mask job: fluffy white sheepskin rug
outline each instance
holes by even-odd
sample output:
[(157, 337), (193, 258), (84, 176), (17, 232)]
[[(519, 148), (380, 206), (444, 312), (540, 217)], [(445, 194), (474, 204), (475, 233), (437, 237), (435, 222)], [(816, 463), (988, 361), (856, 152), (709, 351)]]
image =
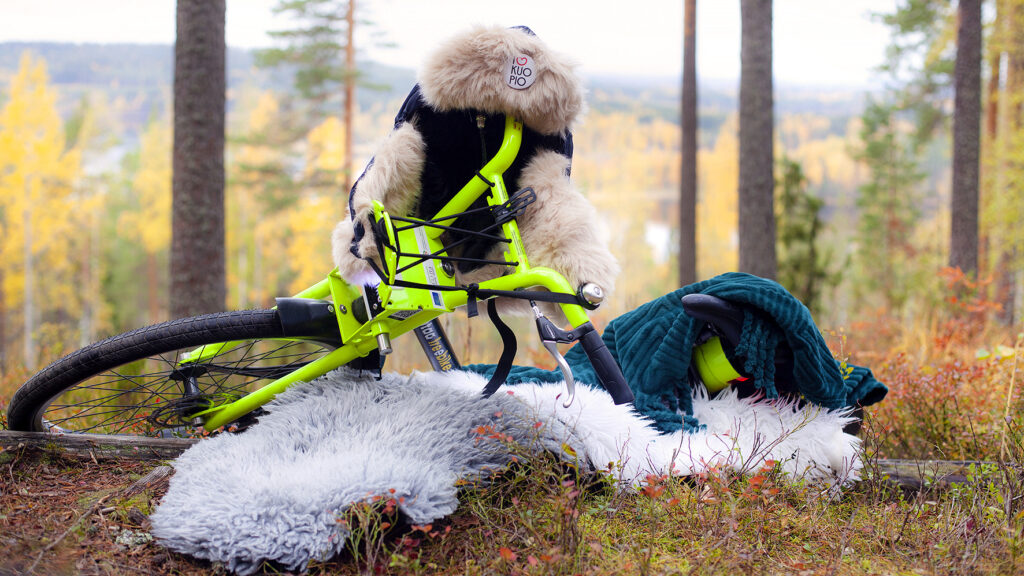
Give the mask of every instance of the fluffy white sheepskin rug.
[(326, 559), (341, 551), (349, 533), (337, 522), (346, 507), (380, 493), (403, 499), (399, 509), (413, 523), (425, 524), (452, 513), (458, 505), (458, 480), (480, 478), (508, 463), (509, 455), (501, 444), (488, 439), (492, 432), (508, 435), (523, 445), (569, 458), (564, 445), (572, 446), (579, 464), (589, 470), (604, 470), (612, 463), (624, 489), (632, 489), (649, 474), (693, 474), (713, 467), (749, 472), (774, 459), (789, 474), (833, 488), (857, 479), (859, 440), (841, 431), (849, 416), (813, 408), (740, 399), (728, 393), (710, 400), (702, 395), (694, 399), (695, 415), (706, 427), (694, 434), (660, 434), (628, 406), (615, 406), (604, 391), (581, 387), (571, 408), (562, 408), (563, 385), (520, 385), (503, 388), (490, 399), (480, 398), (485, 379), (470, 373), (385, 374), (381, 381), (344, 368), (308, 384), (295, 385), (266, 407), (269, 413), (242, 435), (221, 435), (199, 442), (174, 462), (176, 471), (165, 498), (151, 517), (153, 533), (166, 548), (216, 562), (239, 574), (252, 574), (266, 559), (292, 570), (303, 570), (310, 561)]

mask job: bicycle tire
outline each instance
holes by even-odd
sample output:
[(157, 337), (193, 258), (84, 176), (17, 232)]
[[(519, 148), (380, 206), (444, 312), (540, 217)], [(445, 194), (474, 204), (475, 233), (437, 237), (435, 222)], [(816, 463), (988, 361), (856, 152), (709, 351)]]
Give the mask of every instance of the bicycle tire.
[[(71, 433), (80, 432), (139, 435), (192, 435), (198, 422), (188, 416), (215, 400), (240, 397), (254, 389), (330, 351), (332, 345), (284, 338), (281, 323), (276, 310), (247, 310), (211, 314), (175, 320), (130, 331), (87, 346), (56, 361), (25, 382), (14, 394), (8, 410), (8, 424), (11, 430)], [(189, 373), (185, 377), (178, 353), (225, 342), (241, 342), (199, 364), (185, 365)], [(156, 371), (146, 371), (152, 365)]]

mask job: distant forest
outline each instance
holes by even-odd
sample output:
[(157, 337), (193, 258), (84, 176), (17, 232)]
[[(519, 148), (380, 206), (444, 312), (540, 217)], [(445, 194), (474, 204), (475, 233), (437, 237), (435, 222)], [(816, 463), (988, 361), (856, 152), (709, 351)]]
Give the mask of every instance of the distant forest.
[[(127, 44), (81, 44), (34, 42), (0, 42), (0, 91), (5, 91), (12, 76), (17, 72), (22, 54), (27, 50), (46, 60), (51, 83), (59, 92), (58, 106), (62, 116), (69, 117), (81, 96), (93, 91), (102, 91), (112, 100), (120, 98), (132, 104), (122, 119), (128, 129), (141, 130), (154, 110), (160, 110), (169, 105), (173, 73), (173, 45)], [(271, 71), (255, 68), (252, 51), (230, 48), (227, 53), (227, 76), (229, 92), (251, 83), (256, 88), (287, 92), (290, 88), (290, 72), (284, 68)], [(360, 65), (368, 84), (358, 92), (359, 101), (363, 107), (404, 96), (414, 81), (414, 71), (366, 62)], [(229, 112), (234, 101), (228, 98)]]
[[(59, 90), (58, 107), (63, 117), (68, 117), (81, 97), (91, 91), (101, 90), (112, 99), (120, 98), (131, 104), (122, 120), (127, 128), (141, 130), (153, 112), (168, 105), (173, 77), (173, 45), (127, 44), (81, 44), (34, 42), (0, 42), (0, 99), (11, 77), (17, 72), (21, 55), (27, 50), (46, 60), (51, 83)], [(645, 119), (659, 118), (674, 123), (679, 121), (679, 83), (677, 78), (651, 77), (593, 76), (585, 78), (590, 92), (589, 106), (598, 113), (623, 112)], [(859, 116), (863, 111), (864, 90), (781, 85), (777, 90), (776, 107), (778, 114), (812, 114), (829, 118), (829, 133), (842, 136), (850, 119)], [(413, 68), (398, 68), (364, 60), (359, 65), (364, 82), (357, 95), (358, 106), (363, 110), (392, 103), (405, 96), (415, 81)], [(711, 148), (723, 122), (736, 108), (737, 82), (703, 81), (699, 87), (701, 146)], [(281, 92), (290, 90), (290, 71), (285, 68), (266, 70), (255, 67), (253, 51), (229, 47), (227, 54), (229, 92), (245, 85)], [(229, 97), (229, 112), (234, 101)]]

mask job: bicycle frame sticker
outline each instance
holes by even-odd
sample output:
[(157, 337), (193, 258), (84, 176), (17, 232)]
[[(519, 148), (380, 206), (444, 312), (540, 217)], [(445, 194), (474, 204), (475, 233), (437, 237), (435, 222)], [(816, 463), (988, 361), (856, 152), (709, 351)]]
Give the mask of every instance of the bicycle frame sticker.
[(422, 345), (434, 358), (435, 369), (441, 371), (450, 371), (454, 369), (454, 365), (453, 358), (444, 341), (440, 333), (435, 331), (431, 323), (422, 325), (421, 330), (418, 334), (421, 338)]
[(405, 320), (413, 316), (418, 313), (418, 311), (412, 310), (402, 310), (391, 313), (388, 317), (397, 320)]
[[(426, 256), (431, 255), (430, 242), (423, 227), (417, 227), (414, 231), (419, 254)], [(421, 264), (423, 269), (425, 278), (428, 284), (437, 285), (439, 284), (438, 278), (433, 259), (425, 259)], [(444, 301), (440, 292), (431, 290), (430, 293), (430, 300), (434, 308), (445, 308)]]

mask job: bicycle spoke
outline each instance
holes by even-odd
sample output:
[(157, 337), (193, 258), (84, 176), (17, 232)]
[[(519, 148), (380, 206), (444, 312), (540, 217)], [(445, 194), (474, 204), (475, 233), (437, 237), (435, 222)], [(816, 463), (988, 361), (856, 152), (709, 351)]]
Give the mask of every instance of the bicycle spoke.
[[(78, 384), (53, 400), (45, 410), (43, 417), (52, 426), (75, 432), (130, 433), (151, 433), (165, 425), (174, 423), (171, 428), (188, 427), (187, 422), (175, 423), (176, 418), (189, 419), (185, 411), (193, 408), (173, 404), (185, 398), (183, 378), (193, 377), (202, 397), (212, 406), (232, 401), (323, 355), (325, 347), (315, 342), (289, 340), (238, 342), (194, 363), (182, 364), (179, 360), (184, 354), (212, 350), (213, 344), (159, 354), (110, 369)], [(203, 409), (201, 404), (196, 406), (196, 412)]]
[[(80, 386), (75, 390), (87, 390), (99, 392), (110, 392), (116, 395), (121, 395), (127, 393), (131, 393), (148, 392), (152, 394), (159, 394), (154, 389), (147, 386), (142, 385), (139, 379), (131, 379), (126, 377), (122, 377), (118, 379), (100, 382), (96, 384), (90, 384), (86, 386)], [(105, 386), (116, 384), (118, 382), (129, 382), (133, 384), (133, 388), (119, 388), (117, 387), (109, 388)]]
[[(151, 397), (157, 397), (164, 401), (169, 401), (170, 399), (163, 395), (145, 386), (137, 386), (138, 382), (124, 378), (124, 380), (137, 385), (133, 388), (128, 389), (112, 388), (114, 389), (101, 388), (95, 388), (92, 386), (80, 386), (75, 391), (90, 390), (100, 390), (113, 392), (116, 394), (101, 397), (96, 400), (108, 400), (118, 398), (128, 394), (148, 392)], [(69, 406), (70, 407), (81, 405), (89, 405), (84, 402)]]
[(87, 433), (97, 429), (115, 420), (123, 411), (117, 411), (103, 421), (83, 429), (76, 431)]
[(125, 410), (136, 409), (137, 405), (131, 405), (122, 408), (118, 407), (108, 410), (97, 412), (82, 412), (69, 416), (61, 418), (46, 418), (51, 423), (63, 423), (84, 418), (100, 416), (112, 414), (124, 414)]

